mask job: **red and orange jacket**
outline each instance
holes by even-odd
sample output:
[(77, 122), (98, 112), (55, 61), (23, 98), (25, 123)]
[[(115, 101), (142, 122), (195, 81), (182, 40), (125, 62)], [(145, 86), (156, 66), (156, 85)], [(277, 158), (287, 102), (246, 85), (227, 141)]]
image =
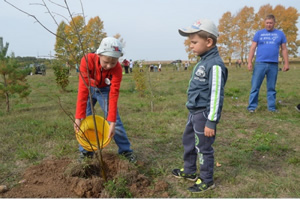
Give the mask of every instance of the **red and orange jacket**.
[[(81, 59), (80, 70), (82, 77), (79, 73), (79, 81), (77, 102), (75, 118), (77, 119), (86, 118), (86, 110), (88, 98), (88, 89), (86, 85), (91, 85), (89, 86), (101, 88), (108, 86), (105, 82), (105, 78), (109, 78), (111, 83), (110, 88), (108, 113), (107, 120), (111, 122), (115, 122), (117, 113), (117, 104), (119, 95), (119, 91), (122, 78), (122, 68), (120, 63), (118, 61), (117, 66), (109, 70), (105, 70), (103, 69), (101, 73), (102, 66), (100, 64), (100, 57), (96, 54), (90, 53)], [(89, 84), (88, 76), (91, 79)], [(87, 64), (88, 62), (88, 71), (87, 68)]]

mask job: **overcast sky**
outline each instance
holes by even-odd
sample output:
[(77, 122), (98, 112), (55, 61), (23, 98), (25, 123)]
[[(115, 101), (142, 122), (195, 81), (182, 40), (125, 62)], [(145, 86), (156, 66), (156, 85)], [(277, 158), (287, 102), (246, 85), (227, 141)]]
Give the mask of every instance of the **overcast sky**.
[[(206, 18), (213, 20), (217, 26), (219, 20), (225, 12), (229, 11), (234, 15), (245, 6), (249, 6), (254, 7), (256, 13), (261, 6), (268, 4), (274, 7), (279, 4), (285, 6), (286, 8), (291, 6), (299, 10), (300, 6), (300, 0), (104, 0), (82, 0), (84, 11), (87, 21), (92, 17), (99, 16), (104, 23), (104, 31), (110, 36), (120, 33), (126, 44), (124, 57), (135, 60), (172, 60), (179, 59), (186, 60), (187, 58), (183, 43), (185, 38), (178, 35), (178, 28), (186, 27), (192, 24), (198, 19)], [(9, 53), (14, 52), (16, 56), (48, 57), (54, 54), (55, 36), (50, 33), (35, 21), (35, 19), (21, 12), (4, 2), (4, 0), (0, 0), (0, 37), (3, 37), (4, 41), (9, 43)], [(47, 28), (56, 33), (57, 26), (43, 7), (35, 4), (43, 1), (39, 0), (6, 0), (29, 13), (36, 16)], [(69, 15), (67, 11), (53, 4), (47, 0), (43, 0), (47, 3), (59, 22)], [(69, 0), (68, 3), (73, 14), (77, 14), (82, 12), (79, 0)], [(51, 0), (63, 4), (64, 0)], [(297, 26), (300, 30), (299, 20)]]

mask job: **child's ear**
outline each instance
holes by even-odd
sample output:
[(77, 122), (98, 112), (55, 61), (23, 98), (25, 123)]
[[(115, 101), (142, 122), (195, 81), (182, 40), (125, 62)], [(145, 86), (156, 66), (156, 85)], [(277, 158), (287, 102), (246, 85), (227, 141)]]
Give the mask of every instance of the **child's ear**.
[(213, 39), (211, 38), (207, 38), (207, 46), (208, 48), (212, 47), (213, 43)]

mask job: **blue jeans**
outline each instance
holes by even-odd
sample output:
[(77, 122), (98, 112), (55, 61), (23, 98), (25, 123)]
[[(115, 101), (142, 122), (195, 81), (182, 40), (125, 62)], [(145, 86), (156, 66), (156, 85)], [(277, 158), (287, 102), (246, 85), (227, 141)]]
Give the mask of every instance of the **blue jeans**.
[[(133, 152), (130, 148), (131, 145), (128, 138), (119, 114), (118, 109), (117, 112), (117, 117), (115, 131), (114, 139), (118, 147), (119, 147), (118, 152), (120, 154), (124, 152)], [(100, 105), (102, 110), (104, 110), (104, 113), (107, 118), (107, 116), (108, 102), (107, 104), (110, 88), (110, 87), (99, 88), (91, 87), (92, 101), (93, 106), (95, 105), (97, 101)], [(90, 103), (90, 99), (88, 99), (87, 104), (86, 112), (86, 116), (92, 115), (91, 105)], [(92, 152), (89, 152), (84, 149), (80, 144), (79, 146), (79, 150), (84, 153), (93, 154)]]
[(277, 80), (278, 68), (278, 63), (272, 63), (257, 62), (255, 65), (252, 77), (252, 86), (249, 98), (249, 103), (248, 110), (254, 110), (257, 108), (258, 104), (258, 97), (260, 88), (265, 76), (266, 76), (267, 82), (267, 92), (268, 110), (272, 111), (276, 110), (276, 92), (275, 88)]

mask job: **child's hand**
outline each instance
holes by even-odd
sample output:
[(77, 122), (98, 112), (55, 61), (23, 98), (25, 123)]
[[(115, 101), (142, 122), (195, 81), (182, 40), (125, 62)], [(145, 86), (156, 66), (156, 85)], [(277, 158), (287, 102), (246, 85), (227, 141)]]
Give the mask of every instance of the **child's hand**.
[(215, 130), (207, 127), (205, 127), (204, 131), (204, 135), (208, 137), (212, 137), (215, 136)]
[(116, 123), (114, 122), (110, 122), (109, 134), (109, 138), (112, 138), (115, 134), (115, 129)]
[(75, 119), (74, 128), (75, 132), (78, 132), (79, 130), (79, 128), (81, 124), (81, 119)]

